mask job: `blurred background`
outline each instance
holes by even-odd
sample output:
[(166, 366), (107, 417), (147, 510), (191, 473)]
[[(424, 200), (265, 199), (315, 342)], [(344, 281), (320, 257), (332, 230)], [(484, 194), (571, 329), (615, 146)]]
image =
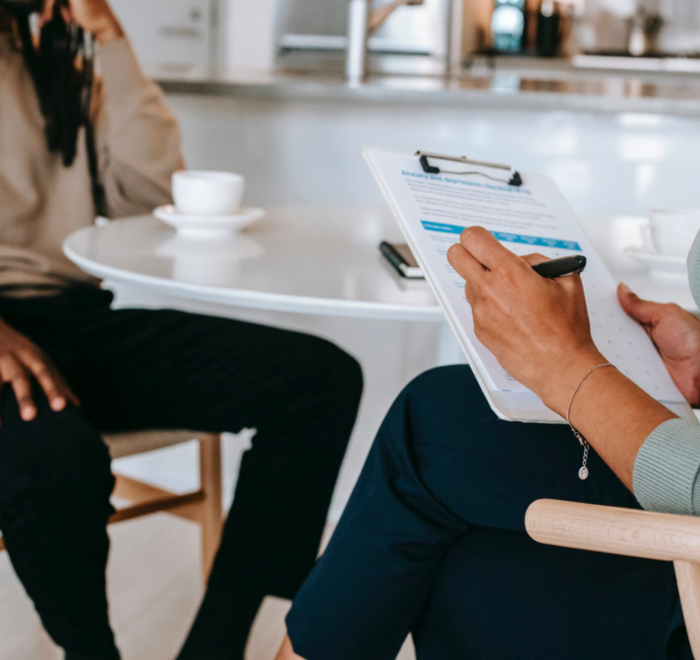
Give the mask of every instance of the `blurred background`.
[[(421, 5), (397, 12), (373, 35), (369, 46), (374, 53), (384, 55), (375, 62), (378, 70), (391, 70), (391, 54), (411, 55), (413, 61), (401, 67), (403, 71), (424, 72), (430, 69), (428, 62), (439, 66), (447, 55), (451, 38), (458, 32), (459, 54), (465, 66), (473, 55), (491, 49), (526, 56), (547, 55), (563, 58), (584, 52), (593, 52), (642, 54), (635, 47), (635, 36), (640, 27), (649, 42), (641, 52), (665, 55), (691, 55), (700, 50), (700, 6), (692, 0), (563, 0), (559, 2), (532, 0), (425, 0)], [(179, 67), (204, 66), (284, 70), (301, 63), (332, 68), (328, 62), (341, 60), (348, 40), (348, 0), (149, 0), (148, 7), (137, 0), (117, 0), (113, 3), (137, 45), (141, 57), (149, 64)], [(544, 50), (541, 43), (548, 30), (543, 15), (559, 23), (558, 46)], [(392, 0), (375, 0), (375, 10), (391, 4)]]
[[(400, 6), (379, 28), (366, 35), (349, 18), (354, 5), (371, 4), (375, 12), (395, 3), (383, 0), (163, 0), (114, 0), (113, 4), (149, 73), (164, 87), (183, 127), (189, 166), (246, 171), (252, 203), (332, 202), (377, 203), (381, 199), (362, 162), (360, 147), (367, 142), (392, 147), (457, 151), (508, 162), (553, 176), (579, 213), (637, 212), (644, 215), (652, 205), (665, 205), (672, 194), (682, 206), (693, 188), (688, 166), (696, 151), (700, 61), (700, 4), (692, 0), (428, 0), (416, 6)], [(348, 60), (348, 42), (362, 43), (364, 36), (369, 50), (365, 76), (347, 76)], [(334, 168), (317, 167), (331, 159)]]

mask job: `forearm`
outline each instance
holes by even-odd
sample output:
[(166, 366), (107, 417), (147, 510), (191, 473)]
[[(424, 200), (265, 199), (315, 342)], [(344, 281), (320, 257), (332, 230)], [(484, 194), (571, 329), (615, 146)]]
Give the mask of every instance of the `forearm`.
[(100, 162), (100, 173), (107, 197), (109, 216), (114, 218), (148, 212), (156, 206), (170, 202), (170, 181), (172, 173), (184, 167), (181, 151), (181, 140), (178, 124), (166, 106), (161, 90), (144, 75), (127, 38), (122, 38), (101, 49), (100, 58), (103, 70), (103, 84), (98, 95), (100, 111), (95, 121)]
[[(607, 367), (596, 370), (587, 377), (571, 404), (571, 422), (627, 487), (632, 490), (635, 461), (641, 447), (652, 432), (665, 422), (677, 416), (651, 397), (615, 368)], [(606, 362), (605, 357), (591, 354), (582, 359), (576, 368), (566, 370), (566, 375), (556, 379), (550, 394), (543, 397), (546, 403), (565, 418), (573, 392), (581, 379), (592, 366)]]

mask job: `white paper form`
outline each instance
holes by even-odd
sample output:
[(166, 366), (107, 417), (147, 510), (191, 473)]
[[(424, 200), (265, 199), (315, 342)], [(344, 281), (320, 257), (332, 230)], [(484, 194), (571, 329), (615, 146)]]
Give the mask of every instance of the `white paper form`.
[(479, 342), (474, 333), (471, 309), (464, 294), (464, 281), (447, 263), (446, 252), (466, 227), (478, 225), (487, 229), (507, 248), (519, 255), (536, 252), (552, 258), (582, 254), (589, 260), (582, 278), (589, 310), (593, 339), (600, 350), (614, 365), (654, 398), (665, 403), (680, 403), (684, 401), (645, 331), (622, 310), (617, 300), (615, 282), (555, 184), (544, 176), (523, 175), (524, 186), (516, 187), (479, 176), (433, 175), (424, 173), (416, 156), (374, 149), (366, 150), (366, 155), (406, 234), (408, 240), (446, 310), (452, 317), (454, 330), (471, 345), (472, 364), (488, 382), (489, 388), (506, 393), (522, 393), (530, 391), (506, 373), (491, 353)]

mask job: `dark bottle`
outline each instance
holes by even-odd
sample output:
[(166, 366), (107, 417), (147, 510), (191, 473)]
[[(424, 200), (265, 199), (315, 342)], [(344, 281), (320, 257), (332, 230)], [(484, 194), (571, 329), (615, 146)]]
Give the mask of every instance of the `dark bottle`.
[(538, 14), (537, 23), (537, 35), (536, 40), (537, 50), (540, 55), (544, 57), (553, 57), (558, 54), (561, 43), (561, 15), (554, 1), (555, 0), (543, 0)]

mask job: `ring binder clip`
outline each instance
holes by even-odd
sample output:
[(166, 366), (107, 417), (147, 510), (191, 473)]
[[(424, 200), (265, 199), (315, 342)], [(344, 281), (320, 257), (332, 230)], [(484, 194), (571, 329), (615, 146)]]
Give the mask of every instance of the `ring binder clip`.
[[(478, 175), (513, 186), (519, 187), (523, 185), (523, 181), (521, 175), (511, 167), (506, 165), (473, 160), (463, 157), (454, 157), (427, 152), (419, 151), (415, 153), (419, 158), (424, 172), (430, 174), (449, 174), (461, 176)], [(501, 178), (489, 175), (483, 172), (474, 170), (470, 171), (455, 171), (443, 170), (436, 166), (430, 164), (429, 159), (434, 159), (460, 163), (475, 166), (507, 171), (509, 174), (509, 178)]]

